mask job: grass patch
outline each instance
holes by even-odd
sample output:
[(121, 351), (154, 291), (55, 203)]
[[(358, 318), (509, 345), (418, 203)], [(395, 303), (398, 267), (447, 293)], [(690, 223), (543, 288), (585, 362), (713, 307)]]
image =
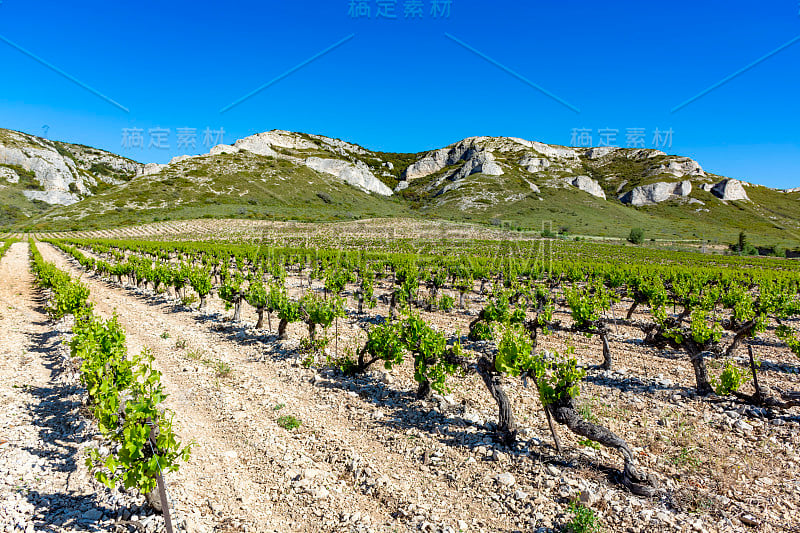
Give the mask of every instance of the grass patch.
[(572, 502), (568, 508), (573, 515), (573, 519), (564, 526), (564, 531), (570, 533), (595, 533), (600, 531), (599, 520), (595, 515), (593, 510), (576, 502)]
[(232, 372), (232, 367), (227, 363), (221, 360), (217, 360), (213, 362), (212, 361), (211, 366), (214, 371), (216, 376), (220, 378), (225, 378), (230, 376)]
[(280, 427), (286, 430), (290, 431), (295, 429), (301, 426), (302, 422), (294, 416), (289, 415), (285, 415), (278, 418), (277, 423)]

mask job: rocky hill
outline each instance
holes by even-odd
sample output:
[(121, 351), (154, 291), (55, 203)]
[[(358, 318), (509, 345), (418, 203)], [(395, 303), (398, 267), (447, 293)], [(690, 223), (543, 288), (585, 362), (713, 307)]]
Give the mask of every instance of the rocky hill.
[(81, 146), (55, 142), (20, 133), (0, 129), (0, 194), (0, 203), (7, 203), (8, 194), (21, 195), (30, 205), (15, 214), (37, 228), (95, 228), (153, 220), (223, 216), (307, 220), (331, 220), (393, 216), (420, 216), (536, 229), (551, 223), (555, 231), (604, 236), (625, 236), (632, 226), (643, 227), (649, 237), (731, 241), (743, 229), (752, 234), (756, 242), (794, 246), (800, 243), (800, 189), (781, 191), (709, 173), (695, 160), (654, 150), (601, 147), (573, 148), (508, 137), (471, 137), (437, 150), (414, 154), (381, 153), (330, 137), (275, 130), (240, 139), (232, 145), (218, 145), (205, 155), (176, 157), (167, 165), (137, 163), (110, 153)]
[(800, 237), (800, 190), (780, 191), (706, 172), (695, 160), (654, 150), (601, 147), (577, 148), (549, 145), (517, 138), (473, 137), (444, 148), (419, 155), (404, 171), (395, 191), (413, 203), (420, 212), (443, 218), (465, 218), (532, 227), (531, 220), (553, 224), (558, 229), (589, 235), (624, 236), (634, 226), (642, 227), (650, 237), (730, 241), (742, 230), (757, 236), (761, 243), (795, 243)]
[(0, 129), (0, 225), (27, 220), (54, 206), (67, 206), (129, 180), (144, 168), (141, 164), (115, 154), (81, 145), (53, 141), (15, 131)]
[[(573, 187), (603, 200), (615, 199), (621, 203), (639, 207), (684, 198), (690, 203), (706, 205), (691, 197), (693, 186), (711, 192), (721, 200), (749, 200), (741, 182), (705, 173), (699, 163), (689, 158), (669, 155), (657, 150), (608, 148), (572, 148), (548, 145), (517, 138), (474, 137), (466, 139), (448, 147), (424, 154), (404, 171), (398, 190), (404, 190), (415, 185), (426, 195), (438, 197), (469, 184), (467, 178), (475, 174), (496, 177), (519, 173), (534, 194), (540, 194), (542, 188), (558, 188)], [(422, 178), (424, 185), (418, 185)]]

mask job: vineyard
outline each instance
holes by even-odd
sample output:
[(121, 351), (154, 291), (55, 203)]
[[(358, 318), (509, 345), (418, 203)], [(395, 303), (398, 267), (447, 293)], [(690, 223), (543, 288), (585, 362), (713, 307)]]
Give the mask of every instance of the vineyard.
[(14, 241), (0, 241), (0, 258), (4, 257), (3, 256)]
[[(29, 252), (35, 280), (46, 299), (42, 312), (59, 325), (83, 391), (87, 423), (96, 429), (96, 439), (80, 459), (88, 488), (141, 497), (103, 508), (97, 520), (107, 527), (161, 529), (171, 512), (182, 529), (198, 531), (797, 531), (800, 485), (800, 264), (791, 260), (696, 253), (545, 239), (388, 238), (378, 235), (301, 234), (277, 230), (246, 241), (91, 239), (62, 238), (0, 244), (4, 264)], [(171, 487), (170, 502), (157, 496), (161, 486)]]

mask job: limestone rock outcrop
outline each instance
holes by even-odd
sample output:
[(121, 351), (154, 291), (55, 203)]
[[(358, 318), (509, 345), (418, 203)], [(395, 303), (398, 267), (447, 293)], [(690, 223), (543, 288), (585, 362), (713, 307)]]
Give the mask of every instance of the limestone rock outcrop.
[(283, 153), (276, 149), (328, 151), (343, 157), (350, 157), (352, 153), (361, 154), (367, 152), (361, 148), (340, 140), (317, 135), (306, 136), (286, 131), (274, 130), (250, 136), (236, 141), (233, 146), (221, 144), (212, 148), (208, 155), (215, 155), (239, 152), (243, 150), (259, 155), (287, 160), (299, 165), (304, 165), (313, 170), (334, 176), (351, 185), (365, 191), (387, 196), (393, 195), (392, 190), (377, 178), (366, 164), (359, 160), (351, 161), (344, 159), (323, 158), (315, 156), (304, 159)]
[(581, 175), (573, 178), (565, 178), (566, 182), (571, 185), (596, 197), (606, 200), (606, 194), (598, 182), (585, 175)]
[(619, 201), (635, 206), (653, 205), (678, 197), (686, 197), (691, 193), (692, 185), (688, 179), (681, 182), (659, 182), (636, 187), (621, 197)]
[(80, 200), (81, 195), (90, 194), (92, 188), (102, 181), (112, 184), (122, 183), (111, 176), (93, 174), (91, 169), (99, 167), (132, 177), (143, 165), (116, 155), (84, 146), (53, 142), (30, 135), (5, 130), (3, 140), (0, 144), (0, 165), (18, 166), (24, 171), (33, 173), (35, 179), (43, 190), (24, 190), (25, 197), (45, 202), (52, 205), (69, 205)]
[(698, 177), (702, 177), (706, 175), (699, 163), (689, 158), (680, 158), (682, 159), (673, 160), (655, 167), (648, 172), (650, 176), (662, 174), (670, 174), (677, 177), (683, 177), (687, 176)]
[(315, 171), (326, 173), (332, 175), (353, 186), (361, 189), (367, 192), (373, 192), (381, 195), (388, 196), (393, 195), (392, 190), (372, 174), (367, 166), (360, 161), (355, 164), (346, 161), (334, 159), (325, 159), (317, 157), (311, 157), (305, 160), (305, 165)]
[(211, 148), (209, 155), (211, 156), (223, 154), (231, 154), (239, 152), (241, 149), (235, 146), (222, 144), (220, 144)]
[(486, 175), (497, 176), (503, 175), (504, 171), (495, 161), (495, 159), (491, 152), (479, 152), (465, 161), (464, 165), (449, 179), (456, 181), (464, 178), (470, 175), (478, 173), (482, 173)]
[(260, 155), (271, 156), (275, 157), (275, 153), (274, 147), (299, 150), (306, 149), (317, 149), (318, 145), (296, 134), (278, 130), (274, 130), (253, 135), (239, 140), (235, 142), (234, 146)]
[(532, 141), (534, 142), (529, 142), (529, 147), (548, 158), (567, 161), (579, 161), (579, 154), (575, 149), (557, 146), (553, 146), (538, 142)]
[(470, 138), (445, 148), (430, 152), (408, 167), (403, 174), (403, 180), (408, 181), (425, 177), (440, 171), (449, 166), (464, 161), (464, 165), (467, 169), (465, 174), (461, 175), (461, 169), (456, 174), (455, 179), (479, 172), (491, 175), (503, 175), (503, 170), (494, 160), (494, 156), (488, 151), (484, 150), (477, 146), (476, 142), (480, 138)]
[(585, 156), (590, 159), (598, 159), (618, 150), (618, 148), (614, 147), (596, 147), (588, 149), (585, 153)]
[(530, 154), (526, 154), (519, 160), (518, 164), (529, 172), (532, 173), (538, 173), (552, 166), (552, 162), (548, 159), (534, 156)]
[(738, 180), (729, 178), (718, 183), (711, 188), (711, 192), (721, 200), (726, 201), (749, 200), (749, 199), (742, 183)]
[(19, 183), (20, 176), (14, 171), (10, 168), (6, 167), (0, 167), (0, 179), (3, 179), (8, 182), (14, 184)]
[(155, 163), (149, 163), (144, 165), (137, 173), (137, 177), (142, 176), (153, 175), (159, 173), (162, 169), (166, 167), (167, 165)]

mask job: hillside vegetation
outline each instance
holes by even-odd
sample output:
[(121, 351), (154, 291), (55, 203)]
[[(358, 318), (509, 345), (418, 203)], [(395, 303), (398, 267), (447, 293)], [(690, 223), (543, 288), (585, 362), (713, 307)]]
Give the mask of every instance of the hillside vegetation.
[(569, 148), (512, 138), (474, 137), (441, 149), (417, 154), (375, 152), (347, 142), (316, 135), (279, 131), (266, 132), (213, 148), (208, 155), (175, 158), (169, 165), (144, 165), (101, 151), (0, 129), (0, 227), (16, 231), (50, 231), (102, 229), (156, 221), (207, 218), (247, 218), (272, 220), (337, 221), (390, 217), (435, 219), (483, 224), (540, 232), (543, 228), (567, 235), (625, 238), (634, 227), (643, 229), (645, 238), (732, 244), (743, 230), (755, 246), (800, 247), (800, 194), (733, 180), (707, 172), (694, 160), (649, 149)]

